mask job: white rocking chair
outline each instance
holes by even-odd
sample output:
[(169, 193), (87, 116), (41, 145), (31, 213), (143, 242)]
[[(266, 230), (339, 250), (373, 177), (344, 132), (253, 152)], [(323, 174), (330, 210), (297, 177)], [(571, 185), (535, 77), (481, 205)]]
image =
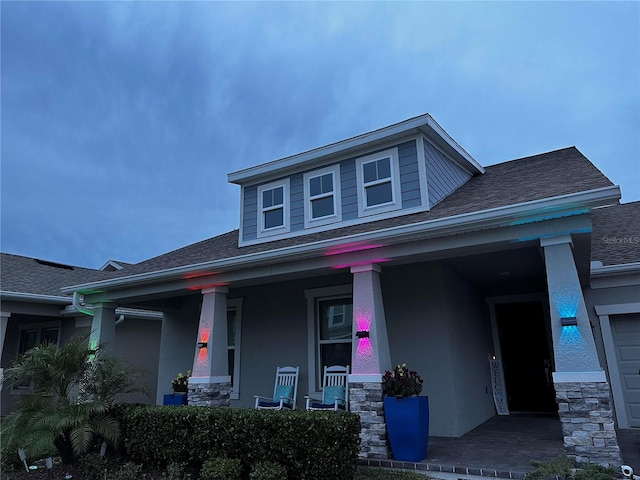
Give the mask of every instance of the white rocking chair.
[(281, 410), (284, 409), (295, 409), (297, 397), (297, 389), (299, 373), (299, 367), (284, 366), (286, 367), (277, 367), (274, 388), (273, 397), (255, 396), (255, 409), (262, 409)]
[(305, 396), (306, 400), (306, 410), (348, 410), (349, 406), (348, 393), (349, 393), (348, 384), (349, 366), (334, 365), (334, 366), (324, 366), (322, 393), (322, 399), (315, 398), (310, 395)]

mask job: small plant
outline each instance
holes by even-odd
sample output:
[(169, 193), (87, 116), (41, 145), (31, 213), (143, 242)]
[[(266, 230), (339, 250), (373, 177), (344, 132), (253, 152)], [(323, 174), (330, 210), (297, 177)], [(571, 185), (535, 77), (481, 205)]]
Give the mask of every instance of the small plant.
[(201, 472), (201, 480), (240, 480), (241, 476), (241, 462), (239, 459), (223, 458), (213, 458), (215, 459), (208, 460), (204, 462)]
[(574, 462), (564, 455), (560, 455), (553, 459), (545, 461), (532, 461), (528, 463), (537, 469), (526, 474), (526, 480), (543, 480), (549, 477), (555, 476), (561, 478), (567, 478), (573, 475), (575, 467)]
[(108, 477), (112, 480), (138, 480), (143, 477), (142, 473), (142, 466), (136, 464), (132, 462), (127, 462), (120, 466), (120, 468), (116, 471), (114, 475)]
[(576, 472), (574, 476), (575, 480), (612, 480), (616, 478), (618, 471), (610, 467), (606, 467), (601, 465), (593, 464), (586, 464), (581, 466)]
[(383, 384), (383, 394), (398, 397), (406, 397), (420, 394), (423, 387), (423, 380), (419, 374), (415, 371), (408, 369), (406, 363), (396, 366), (392, 372), (386, 371), (382, 378)]
[(190, 369), (185, 377), (181, 371), (172, 381), (172, 388), (174, 392), (188, 392), (188, 386), (189, 378), (191, 375), (191, 371)]
[(174, 463), (169, 464), (164, 472), (162, 473), (161, 480), (181, 480), (185, 477), (186, 463)]
[(269, 461), (262, 461), (255, 464), (253, 467), (249, 477), (252, 480), (287, 480), (287, 471), (283, 466), (277, 463)]
[(87, 480), (103, 480), (105, 471), (108, 467), (108, 464), (105, 458), (96, 453), (91, 453), (83, 456), (78, 459), (78, 467)]

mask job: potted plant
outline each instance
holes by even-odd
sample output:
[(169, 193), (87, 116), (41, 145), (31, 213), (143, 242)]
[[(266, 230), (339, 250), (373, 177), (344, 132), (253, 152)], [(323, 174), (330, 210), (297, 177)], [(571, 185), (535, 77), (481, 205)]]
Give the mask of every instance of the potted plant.
[(188, 392), (188, 386), (189, 378), (191, 375), (190, 369), (185, 377), (181, 371), (172, 381), (172, 388), (174, 393), (184, 393)]
[(187, 405), (187, 396), (189, 379), (191, 375), (190, 369), (185, 376), (181, 371), (172, 381), (172, 385), (173, 393), (171, 394), (164, 395), (164, 405)]
[(386, 371), (382, 378), (384, 399), (384, 409), (389, 441), (394, 459), (404, 461), (422, 461), (427, 455), (429, 420), (429, 411), (428, 396), (420, 396), (424, 381), (416, 371), (410, 370), (405, 363), (396, 366), (392, 371)]

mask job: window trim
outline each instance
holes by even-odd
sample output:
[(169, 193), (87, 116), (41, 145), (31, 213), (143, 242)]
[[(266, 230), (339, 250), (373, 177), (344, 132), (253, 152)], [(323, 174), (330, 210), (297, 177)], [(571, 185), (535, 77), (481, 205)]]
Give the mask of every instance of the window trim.
[(232, 347), (227, 344), (227, 351), (232, 348), (234, 349), (234, 358), (233, 385), (230, 395), (230, 399), (234, 400), (238, 400), (240, 395), (240, 374), (241, 370), (240, 366), (241, 350), (241, 336), (242, 314), (243, 298), (238, 298), (236, 299), (227, 299), (227, 315), (230, 310), (235, 310), (236, 314), (235, 337), (235, 345)]
[[(257, 237), (259, 238), (286, 233), (290, 232), (290, 200), (289, 196), (290, 188), (290, 182), (289, 178), (258, 186), (257, 191), (257, 210), (258, 214), (257, 231)], [(265, 209), (263, 206), (263, 192), (269, 190), (275, 189), (280, 187), (283, 187), (283, 202), (282, 206), (283, 210), (283, 224), (279, 226), (269, 228), (265, 228), (264, 221), (264, 215), (265, 211), (272, 208)]]
[(316, 320), (316, 314), (319, 301), (327, 299), (349, 297), (353, 300), (353, 288), (351, 284), (304, 290), (307, 301), (308, 362), (308, 393), (317, 395), (321, 393), (318, 389), (318, 384), (321, 384), (322, 368), (319, 367), (319, 357), (320, 353), (319, 348), (320, 343), (319, 334), (319, 326)]
[[(331, 166), (309, 172), (304, 173), (303, 177), (304, 197), (304, 224), (305, 228), (310, 228), (318, 226), (325, 225), (341, 221), (342, 217), (341, 204), (341, 199), (340, 164), (336, 164)], [(333, 191), (331, 195), (333, 199), (334, 214), (316, 218), (312, 218), (312, 201), (318, 198), (328, 197), (328, 194), (312, 197), (310, 191), (310, 183), (311, 179), (326, 175), (332, 174)]]
[[(398, 148), (393, 148), (356, 159), (356, 173), (357, 185), (358, 211), (359, 217), (378, 214), (400, 209), (402, 207), (400, 174)], [(391, 176), (390, 181), (392, 193), (392, 201), (381, 204), (370, 206), (366, 205), (366, 186), (364, 180), (363, 165), (380, 160), (390, 158), (390, 170)]]

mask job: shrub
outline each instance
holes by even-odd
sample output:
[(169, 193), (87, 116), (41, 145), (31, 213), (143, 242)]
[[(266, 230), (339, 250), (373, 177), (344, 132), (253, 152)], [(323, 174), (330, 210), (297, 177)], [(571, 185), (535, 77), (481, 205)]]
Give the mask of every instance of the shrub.
[(79, 469), (87, 480), (102, 480), (104, 477), (104, 473), (108, 468), (108, 463), (105, 458), (96, 453), (91, 453), (83, 456), (78, 459), (78, 467)]
[(182, 463), (170, 463), (162, 474), (162, 480), (181, 480), (185, 477), (186, 471), (186, 464)]
[(345, 412), (269, 411), (248, 409), (193, 406), (139, 406), (124, 405), (113, 411), (123, 428), (123, 445), (125, 455), (151, 467), (163, 469), (170, 463), (186, 463), (194, 471), (207, 460), (216, 457), (236, 458), (240, 460), (243, 472), (248, 472), (252, 466), (266, 458), (285, 467), (290, 477), (308, 480), (334, 480), (352, 479), (355, 474), (359, 451), (360, 417), (356, 414)]
[(116, 471), (114, 475), (108, 477), (113, 480), (138, 480), (142, 477), (141, 473), (142, 469), (142, 466), (131, 462), (126, 462)]
[(586, 464), (581, 466), (576, 472), (574, 476), (575, 480), (612, 480), (616, 478), (618, 471), (610, 467), (606, 467), (601, 465), (593, 464)]
[(204, 462), (201, 472), (201, 480), (240, 480), (242, 467), (240, 459), (222, 458), (213, 458), (215, 459), (208, 460)]
[(527, 473), (525, 478), (528, 480), (543, 480), (548, 477), (555, 476), (562, 478), (566, 478), (572, 475), (575, 466), (573, 461), (571, 461), (566, 455), (560, 455), (553, 459), (545, 461), (532, 461), (528, 463), (536, 468), (534, 471)]
[(277, 463), (269, 461), (262, 461), (255, 464), (250, 474), (250, 480), (287, 480), (287, 471), (283, 466)]

